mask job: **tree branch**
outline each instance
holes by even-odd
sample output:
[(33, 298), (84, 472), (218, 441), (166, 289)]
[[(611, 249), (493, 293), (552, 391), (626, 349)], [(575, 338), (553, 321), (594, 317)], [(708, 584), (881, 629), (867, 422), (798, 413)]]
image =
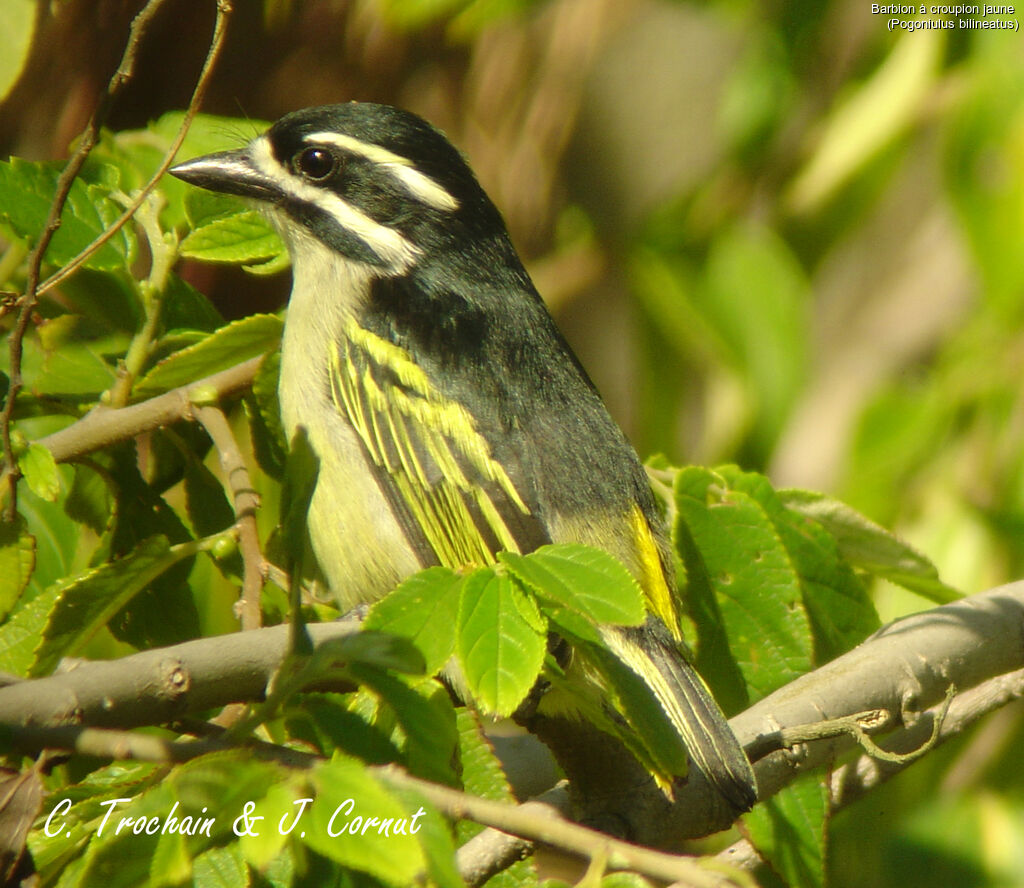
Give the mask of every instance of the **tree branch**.
[[(854, 650), (763, 699), (730, 722), (745, 747), (763, 742), (764, 736), (784, 728), (821, 721), (872, 708), (888, 708), (903, 727), (886, 737), (886, 748), (902, 751), (917, 748), (932, 730), (933, 716), (927, 708), (939, 705), (951, 683), (964, 690), (953, 701), (940, 732), (940, 740), (955, 735), (980, 716), (1020, 696), (1024, 688), (1024, 583), (1015, 583), (895, 622)], [(69, 724), (122, 727), (165, 723), (192, 712), (260, 698), (287, 649), (287, 626), (200, 640), (137, 654), (118, 661), (82, 663), (68, 672), (0, 688), (0, 723), (15, 726)], [(767, 755), (755, 764), (761, 799), (769, 798), (799, 773), (831, 763), (854, 743), (849, 738), (829, 738)], [(694, 774), (656, 824), (640, 822), (636, 840), (644, 844), (666, 844), (713, 824), (699, 773)], [(844, 804), (907, 764), (869, 760), (863, 756), (836, 772), (833, 782), (836, 804)], [(315, 645), (357, 631), (357, 621), (309, 625)], [(505, 845), (503, 860), (524, 853), (527, 845)], [(471, 865), (479, 873), (491, 865), (478, 855)], [(619, 806), (637, 806), (636, 795), (616, 800)], [(518, 832), (509, 822), (503, 822), (502, 832)], [(502, 844), (480, 837), (476, 845)]]
[(237, 604), (243, 630), (258, 629), (262, 621), (260, 602), (264, 575), (264, 561), (260, 545), (255, 513), (259, 507), (259, 498), (252, 486), (248, 469), (223, 411), (219, 407), (197, 406), (192, 412), (206, 430), (217, 449), (222, 470), (231, 493), (235, 515), (239, 549), (243, 563), (243, 581), (240, 599)]
[(244, 390), (250, 386), (262, 360), (259, 356), (212, 375), (134, 405), (116, 409), (98, 406), (72, 425), (39, 440), (53, 455), (57, 462), (73, 461), (97, 450), (181, 420), (193, 420), (195, 408), (194, 398), (200, 398), (204, 401), (221, 400)]

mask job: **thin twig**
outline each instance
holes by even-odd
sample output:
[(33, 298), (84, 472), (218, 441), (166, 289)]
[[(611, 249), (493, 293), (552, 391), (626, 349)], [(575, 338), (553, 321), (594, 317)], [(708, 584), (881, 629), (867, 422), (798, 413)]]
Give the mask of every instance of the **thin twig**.
[(4, 462), (8, 472), (9, 496), (7, 501), (5, 519), (13, 522), (16, 514), (16, 491), (17, 475), (11, 443), (11, 423), (15, 401), (23, 385), (22, 372), (22, 344), (39, 297), (39, 282), (43, 257), (61, 223), (61, 215), (73, 184), (97, 141), (100, 129), (110, 110), (116, 97), (133, 76), (137, 53), (147, 29), (164, 0), (150, 0), (133, 20), (124, 54), (101, 99), (80, 138), (79, 146), (58, 178), (55, 195), (44, 227), (28, 258), (27, 282), (16, 323), (9, 340), (10, 363), (9, 384), (6, 401), (0, 416), (0, 437), (2, 441)]
[(243, 580), (238, 609), (243, 630), (260, 628), (261, 623), (261, 597), (264, 569), (264, 561), (260, 545), (256, 520), (259, 498), (253, 487), (248, 470), (225, 414), (218, 406), (196, 406), (193, 411), (195, 418), (203, 425), (217, 449), (220, 464), (232, 496), (237, 528), (239, 549), (243, 562)]
[(536, 803), (526, 806), (480, 798), (406, 774), (393, 766), (374, 769), (389, 784), (398, 788), (415, 790), (452, 819), (466, 819), (569, 852), (589, 860), (605, 857), (608, 869), (634, 871), (652, 878), (675, 882), (695, 888), (709, 888), (721, 885), (720, 876), (699, 865), (694, 859), (658, 851), (612, 838), (605, 834), (562, 819), (552, 810), (546, 810), (546, 816), (538, 816), (541, 806)]
[(39, 295), (44, 294), (64, 280), (94, 253), (106, 243), (131, 219), (172, 164), (202, 103), (226, 34), (227, 17), (232, 13), (231, 0), (217, 0), (217, 16), (209, 50), (191, 99), (183, 117), (179, 130), (154, 174), (135, 196), (117, 220), (76, 256), (46, 280), (39, 288)]

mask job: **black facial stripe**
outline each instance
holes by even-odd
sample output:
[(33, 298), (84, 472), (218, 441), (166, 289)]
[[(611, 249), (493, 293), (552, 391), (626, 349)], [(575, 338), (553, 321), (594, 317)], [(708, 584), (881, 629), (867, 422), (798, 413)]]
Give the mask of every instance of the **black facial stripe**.
[(347, 258), (381, 268), (389, 268), (389, 262), (378, 254), (367, 242), (353, 232), (343, 226), (329, 213), (321, 208), (296, 199), (288, 199), (282, 202), (281, 207), (293, 220), (308, 230), (316, 238), (330, 248)]

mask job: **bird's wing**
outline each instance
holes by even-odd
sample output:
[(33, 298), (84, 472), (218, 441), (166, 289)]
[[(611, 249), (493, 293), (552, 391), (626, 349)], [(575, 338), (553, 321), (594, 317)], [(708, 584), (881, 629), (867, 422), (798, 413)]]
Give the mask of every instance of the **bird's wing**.
[(423, 561), (454, 567), (492, 563), (496, 551), (527, 551), (546, 541), (542, 528), (479, 429), (472, 415), (463, 405), (440, 394), (406, 350), (351, 322), (340, 348), (334, 353), (330, 376), (332, 401), (360, 438), (390, 501), (399, 513), (414, 549), (430, 548)]

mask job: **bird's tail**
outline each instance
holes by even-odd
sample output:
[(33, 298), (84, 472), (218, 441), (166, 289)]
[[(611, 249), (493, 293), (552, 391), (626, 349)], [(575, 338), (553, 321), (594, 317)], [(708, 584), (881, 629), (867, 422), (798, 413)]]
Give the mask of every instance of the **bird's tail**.
[(738, 811), (748, 811), (757, 800), (756, 782), (750, 762), (706, 685), (660, 622), (650, 618), (643, 627), (614, 631), (614, 638), (606, 636), (606, 640), (618, 656), (648, 685), (683, 740), (691, 759), (723, 797)]

